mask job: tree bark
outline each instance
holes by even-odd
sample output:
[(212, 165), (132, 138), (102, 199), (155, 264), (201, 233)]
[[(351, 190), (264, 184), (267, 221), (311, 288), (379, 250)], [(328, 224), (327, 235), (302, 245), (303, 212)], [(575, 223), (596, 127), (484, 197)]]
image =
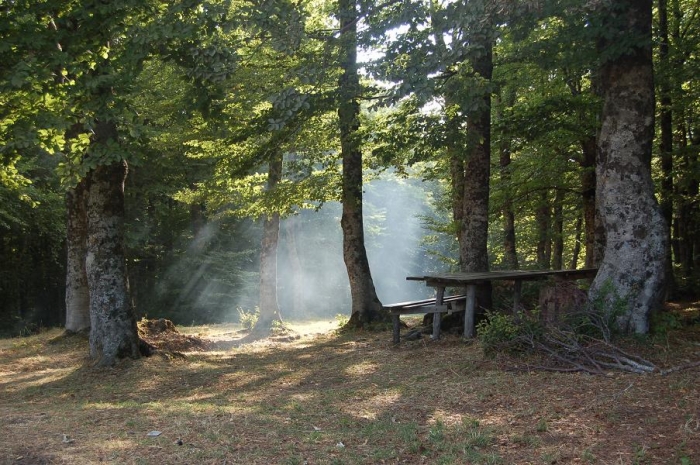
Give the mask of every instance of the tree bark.
[(90, 329), (90, 305), (88, 284), (86, 270), (87, 240), (87, 218), (86, 214), (87, 196), (86, 181), (82, 180), (77, 186), (66, 192), (66, 204), (67, 220), (66, 243), (67, 256), (66, 267), (66, 293), (65, 297), (66, 311), (65, 329), (69, 332), (78, 332)]
[[(471, 110), (466, 113), (467, 119), (467, 146), (464, 154), (462, 191), (461, 218), (459, 229), (460, 263), (463, 272), (480, 272), (489, 270), (488, 243), (490, 175), (491, 139), (491, 90), (485, 90)], [(479, 43), (482, 51), (478, 56), (473, 56), (470, 61), (476, 78), (490, 83), (493, 69), (492, 41), (488, 30), (475, 35), (475, 41)], [(477, 287), (477, 300), (482, 308), (490, 308), (492, 304), (491, 285), (488, 283)]]
[(500, 159), (501, 167), (501, 174), (502, 182), (506, 184), (507, 193), (506, 191), (502, 212), (504, 220), (504, 237), (503, 241), (504, 249), (504, 263), (508, 269), (519, 269), (519, 264), (517, 255), (515, 222), (515, 214), (513, 208), (512, 196), (510, 192), (510, 187), (507, 186), (510, 182), (510, 176), (509, 167), (511, 160), (509, 150), (502, 150)]
[[(672, 88), (670, 78), (672, 68), (669, 51), (668, 0), (658, 0), (659, 57), (661, 73), (658, 79), (660, 101), (659, 120), (660, 140), (659, 149), (662, 177), (660, 185), (660, 209), (667, 226), (668, 241), (671, 242), (671, 225), (673, 221), (674, 190), (673, 171), (673, 124), (672, 101)], [(676, 290), (673, 266), (672, 248), (668, 247), (666, 262), (668, 289), (669, 294), (673, 294)]]
[(600, 8), (599, 14), (607, 35), (599, 41), (600, 52), (615, 50), (624, 39), (636, 36), (629, 49), (610, 58), (601, 65), (601, 80), (604, 92), (604, 104), (601, 129), (598, 143), (597, 188), (598, 207), (606, 235), (604, 258), (590, 291), (592, 300), (601, 302), (609, 312), (619, 305), (624, 309), (616, 321), (621, 329), (626, 332), (645, 333), (649, 331), (649, 315), (663, 303), (666, 280), (666, 256), (668, 244), (666, 225), (654, 195), (654, 188), (651, 176), (651, 157), (654, 132), (654, 94), (651, 37), (652, 0), (626, 0)]
[(596, 137), (591, 137), (581, 141), (583, 156), (581, 163), (581, 183), (584, 227), (585, 231), (585, 256), (584, 263), (586, 268), (596, 268), (602, 260), (605, 238), (605, 234), (598, 216), (596, 208), (596, 191), (597, 187), (596, 174), (597, 141)]
[[(263, 233), (261, 246), (260, 259), (259, 304), (259, 315), (253, 331), (257, 333), (269, 333), (275, 322), (282, 323), (277, 294), (277, 253), (279, 240), (280, 222), (280, 214), (276, 212), (265, 217), (263, 221)], [(274, 189), (282, 178), (283, 158), (282, 153), (280, 152), (273, 156), (269, 163), (267, 187), (269, 191)]]
[[(90, 291), (90, 316), (91, 320), (90, 343), (90, 355), (97, 366), (110, 366), (127, 357), (138, 358), (140, 354), (135, 312), (130, 299), (129, 294), (124, 247), (124, 182), (127, 172), (127, 167), (124, 160), (107, 165), (100, 165), (90, 171), (87, 176), (88, 191), (87, 214), (88, 236), (86, 266), (87, 278)], [(105, 144), (108, 140), (117, 141), (117, 129), (112, 123), (98, 123), (95, 132), (95, 144)]]
[(581, 249), (581, 238), (582, 234), (583, 218), (582, 216), (578, 216), (575, 225), (575, 238), (574, 247), (572, 253), (572, 259), (569, 268), (572, 269), (577, 269), (579, 257)]
[(535, 212), (535, 217), (537, 225), (537, 234), (538, 238), (536, 247), (537, 263), (539, 269), (548, 269), (550, 265), (551, 239), (550, 229), (551, 217), (551, 209), (549, 204), (548, 191), (544, 189), (540, 195), (539, 203)]
[(563, 266), (563, 252), (564, 248), (563, 233), (563, 191), (557, 188), (555, 193), (554, 206), (552, 243), (551, 264), (553, 270), (560, 270)]
[(370, 269), (365, 246), (363, 221), (362, 190), (363, 186), (362, 157), (359, 135), (359, 103), (360, 85), (357, 67), (357, 23), (358, 17), (354, 0), (339, 0), (340, 39), (339, 43), (342, 74), (339, 81), (339, 105), (338, 109), (343, 171), (342, 192), (341, 196), (343, 208), (341, 222), (343, 234), (343, 255), (349, 279), (352, 304), (351, 316), (347, 326), (359, 328), (374, 320), (388, 319), (377, 296)]
[[(516, 245), (515, 214), (513, 208), (513, 196), (511, 186), (511, 148), (509, 140), (503, 140), (500, 145), (499, 150), (499, 157), (500, 181), (503, 187), (504, 195), (503, 205), (501, 210), (503, 217), (503, 231), (504, 235), (503, 239), (504, 255), (503, 262), (506, 268), (515, 270), (519, 268)], [(514, 99), (514, 92), (506, 98), (505, 104), (509, 106), (513, 105)]]

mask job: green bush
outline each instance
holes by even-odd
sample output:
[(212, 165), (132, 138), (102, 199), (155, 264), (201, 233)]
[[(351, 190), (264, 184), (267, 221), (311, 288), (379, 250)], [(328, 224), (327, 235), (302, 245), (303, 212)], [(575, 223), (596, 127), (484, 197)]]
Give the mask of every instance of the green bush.
[(240, 307), (237, 308), (239, 315), (239, 321), (243, 328), (250, 331), (254, 328), (259, 316), (259, 310), (257, 307), (252, 311), (247, 311)]
[(503, 350), (512, 351), (516, 352), (526, 350), (527, 341), (531, 341), (543, 333), (543, 327), (539, 319), (539, 311), (536, 310), (531, 312), (519, 312), (515, 315), (507, 314), (491, 311), (486, 311), (486, 319), (480, 322), (477, 326), (477, 333), (486, 354), (490, 355)]

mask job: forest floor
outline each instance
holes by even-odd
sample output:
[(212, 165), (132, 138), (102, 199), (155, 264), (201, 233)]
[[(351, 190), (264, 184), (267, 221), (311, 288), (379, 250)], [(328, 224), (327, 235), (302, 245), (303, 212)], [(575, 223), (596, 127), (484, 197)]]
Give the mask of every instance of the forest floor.
[[(700, 370), (696, 368), (663, 375), (611, 372), (606, 375), (527, 371), (524, 358), (486, 358), (478, 342), (468, 343), (449, 335), (436, 342), (425, 339), (392, 345), (390, 331), (339, 334), (327, 323), (309, 329), (297, 325), (295, 334), (252, 342), (230, 325), (178, 329), (176, 352), (129, 361), (109, 370), (89, 366), (85, 337), (62, 337), (59, 329), (24, 338), (0, 340), (0, 464), (410, 464), (700, 464)], [(625, 345), (664, 368), (700, 358), (700, 323)]]

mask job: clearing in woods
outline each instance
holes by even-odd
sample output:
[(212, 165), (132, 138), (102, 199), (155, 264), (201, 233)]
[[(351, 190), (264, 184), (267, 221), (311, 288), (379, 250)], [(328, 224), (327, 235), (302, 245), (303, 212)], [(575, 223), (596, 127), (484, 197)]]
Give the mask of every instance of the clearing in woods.
[[(613, 372), (604, 377), (575, 373), (534, 372), (524, 369), (524, 359), (485, 358), (478, 343), (468, 344), (451, 335), (435, 343), (425, 339), (392, 345), (390, 332), (338, 334), (325, 325), (326, 333), (314, 334), (300, 326), (295, 328), (300, 336), (278, 337), (239, 346), (240, 333), (228, 326), (178, 328), (185, 334), (171, 335), (173, 346), (185, 356), (159, 355), (123, 363), (114, 369), (95, 369), (86, 364), (87, 340), (79, 337), (61, 337), (60, 329), (25, 338), (0, 340), (0, 464), (80, 464), (103, 463), (136, 464), (465, 464), (643, 463), (685, 464), (700, 463), (700, 388), (697, 368), (662, 376), (658, 374), (638, 375)], [(696, 324), (632, 346), (660, 366), (668, 366), (700, 357), (700, 325)], [(160, 344), (167, 344), (167, 336), (161, 336)]]

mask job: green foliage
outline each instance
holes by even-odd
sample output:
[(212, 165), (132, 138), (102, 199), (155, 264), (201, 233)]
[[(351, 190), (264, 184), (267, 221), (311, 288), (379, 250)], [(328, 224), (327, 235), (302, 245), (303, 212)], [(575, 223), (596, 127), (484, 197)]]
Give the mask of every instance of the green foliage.
[(575, 320), (572, 323), (573, 327), (580, 333), (603, 339), (609, 341), (620, 332), (618, 320), (626, 315), (629, 311), (629, 302), (628, 297), (621, 296), (610, 280), (607, 280), (600, 288), (597, 294), (591, 300), (590, 310), (583, 314), (574, 316)]
[(259, 316), (259, 308), (255, 306), (255, 309), (251, 311), (244, 310), (242, 307), (237, 308), (239, 322), (243, 328), (250, 331), (254, 328), (258, 320)]
[(349, 316), (344, 314), (336, 314), (335, 316), (335, 320), (339, 328), (343, 328), (347, 324), (349, 320)]
[(676, 314), (666, 311), (652, 312), (650, 324), (651, 332), (653, 335), (665, 337), (669, 332), (683, 328), (683, 320)]
[(540, 320), (538, 311), (526, 312), (519, 312), (515, 315), (508, 314), (492, 311), (486, 311), (486, 318), (477, 324), (477, 334), (486, 355), (492, 355), (503, 350), (517, 352), (528, 350), (527, 341), (537, 337), (543, 332), (544, 328)]

